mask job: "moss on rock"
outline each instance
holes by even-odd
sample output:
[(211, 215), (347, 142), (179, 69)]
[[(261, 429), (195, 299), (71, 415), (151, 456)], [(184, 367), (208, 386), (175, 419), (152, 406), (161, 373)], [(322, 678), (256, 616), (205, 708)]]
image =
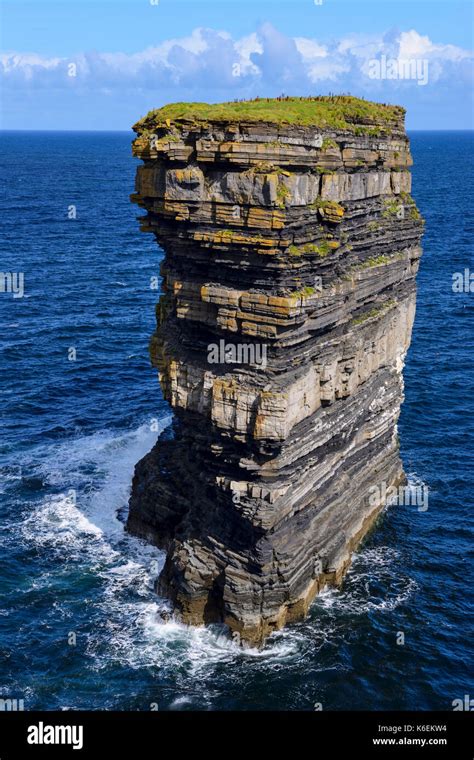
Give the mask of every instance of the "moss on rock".
[(264, 98), (250, 100), (211, 104), (200, 102), (182, 103), (173, 103), (151, 111), (136, 123), (133, 128), (138, 134), (149, 133), (160, 127), (170, 127), (171, 123), (186, 122), (197, 125), (201, 125), (211, 122), (259, 122), (282, 125), (303, 125), (347, 131), (357, 134), (376, 134), (397, 126), (403, 126), (405, 110), (399, 106), (381, 104), (350, 96), (335, 96)]

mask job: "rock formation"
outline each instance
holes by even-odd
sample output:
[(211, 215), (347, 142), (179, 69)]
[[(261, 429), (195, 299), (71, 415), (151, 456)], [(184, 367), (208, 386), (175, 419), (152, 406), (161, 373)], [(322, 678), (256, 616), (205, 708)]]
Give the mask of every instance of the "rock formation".
[(325, 584), (340, 584), (353, 552), (384, 504), (373, 498), (373, 485), (397, 485), (405, 479), (398, 451), (397, 420), (403, 396), (402, 370), (415, 312), (415, 276), (418, 269), (423, 222), (410, 194), (410, 155), (402, 108), (342, 97), (332, 98), (262, 100), (216, 105), (178, 103), (152, 112), (135, 126), (134, 154), (141, 158), (133, 199), (148, 212), (141, 220), (143, 230), (153, 232), (164, 251), (162, 295), (157, 308), (158, 328), (151, 341), (151, 361), (159, 370), (162, 392), (174, 411), (173, 426), (135, 468), (127, 529), (168, 551), (156, 589), (171, 599), (179, 618), (190, 624), (222, 621), (243, 640), (259, 646), (270, 632), (305, 616), (312, 599)]

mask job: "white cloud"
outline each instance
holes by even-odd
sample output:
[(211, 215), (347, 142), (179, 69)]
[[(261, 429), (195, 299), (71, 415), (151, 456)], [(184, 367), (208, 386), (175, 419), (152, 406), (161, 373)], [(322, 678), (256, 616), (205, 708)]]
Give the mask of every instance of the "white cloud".
[(420, 35), (414, 29), (400, 34), (399, 49), (399, 58), (422, 58), (443, 60), (450, 61), (458, 61), (472, 57), (472, 53), (453, 45), (441, 45), (432, 43), (428, 37)]
[(263, 47), (257, 34), (255, 32), (238, 40), (233, 44), (237, 55), (236, 63), (239, 63), (242, 71), (258, 77), (259, 71), (257, 66), (253, 63), (251, 58), (252, 54), (263, 54)]
[[(429, 62), (430, 72), (429, 84), (452, 81), (458, 77), (465, 80), (469, 77), (473, 53), (453, 45), (435, 43), (415, 30), (399, 32), (392, 30), (381, 36), (351, 35), (326, 45), (308, 37), (288, 37), (266, 22), (254, 33), (234, 40), (228, 32), (197, 28), (188, 36), (169, 40), (133, 54), (85, 52), (71, 59), (41, 56), (34, 53), (11, 52), (0, 55), (0, 76), (5, 86), (37, 88), (83, 88), (93, 91), (111, 91), (129, 88), (174, 90), (176, 100), (180, 99), (179, 88), (187, 91), (195, 87), (214, 92), (217, 96), (224, 91), (228, 97), (239, 97), (259, 88), (280, 88), (289, 91), (314, 91), (314, 82), (323, 90), (325, 83), (334, 90), (361, 92), (376, 86), (367, 76), (369, 61), (383, 55), (397, 59), (424, 59)], [(384, 82), (384, 88), (397, 88), (417, 84), (412, 82)], [(70, 75), (70, 63), (76, 66), (75, 76)]]
[(305, 62), (310, 62), (316, 59), (327, 56), (327, 48), (323, 45), (321, 45), (315, 41), (304, 37), (296, 37), (294, 40), (298, 51)]

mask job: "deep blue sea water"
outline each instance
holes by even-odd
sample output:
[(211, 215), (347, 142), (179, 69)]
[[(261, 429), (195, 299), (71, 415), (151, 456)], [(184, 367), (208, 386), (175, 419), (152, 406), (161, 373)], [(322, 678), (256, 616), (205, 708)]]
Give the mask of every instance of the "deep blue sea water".
[[(452, 701), (474, 692), (472, 681), (472, 479), (474, 452), (473, 294), (452, 292), (452, 274), (473, 269), (472, 138), (468, 133), (412, 133), (414, 196), (427, 223), (413, 339), (405, 367), (406, 395), (399, 426), (403, 458), (412, 482), (429, 486), (429, 509), (422, 513), (414, 506), (389, 507), (359, 551), (341, 590), (326, 591), (314, 602), (309, 619), (272, 636), (263, 651), (241, 651), (218, 631), (159, 622), (156, 611), (165, 605), (151, 589), (163, 558), (161, 552), (124, 533), (123, 526), (133, 466), (156, 440), (155, 419), (164, 427), (170, 418), (146, 352), (158, 293), (150, 288), (150, 278), (157, 274), (161, 254), (152, 236), (141, 233), (135, 218), (139, 210), (129, 202), (136, 164), (131, 155), (128, 133), (3, 133), (1, 137), (1, 271), (25, 272), (25, 297), (0, 292), (1, 351), (0, 532), (0, 696), (25, 700), (25, 709), (149, 709), (152, 702), (160, 709), (313, 709), (318, 702), (326, 709), (451, 709)], [(77, 219), (67, 219), (70, 205), (77, 207)]]

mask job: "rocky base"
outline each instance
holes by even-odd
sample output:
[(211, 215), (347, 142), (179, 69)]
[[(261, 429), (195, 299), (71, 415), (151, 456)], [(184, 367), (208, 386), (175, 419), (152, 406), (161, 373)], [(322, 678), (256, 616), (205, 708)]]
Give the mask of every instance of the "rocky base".
[(146, 163), (138, 169), (136, 201), (148, 211), (141, 226), (154, 233), (165, 252), (162, 296), (157, 310), (158, 328), (151, 342), (151, 359), (160, 372), (162, 390), (175, 412), (173, 425), (135, 468), (127, 529), (167, 550), (167, 559), (156, 588), (171, 599), (182, 620), (191, 624), (223, 622), (246, 641), (259, 646), (272, 631), (305, 616), (312, 600), (324, 585), (340, 583), (354, 550), (384, 506), (373, 488), (400, 484), (405, 479), (398, 452), (397, 421), (403, 394), (402, 370), (415, 312), (415, 280), (421, 249), (422, 220), (410, 196), (409, 148), (403, 125), (403, 109), (378, 106), (373, 115), (354, 116), (353, 99), (341, 99), (351, 104), (343, 128), (239, 120), (170, 118), (158, 110), (137, 125), (136, 152)]

